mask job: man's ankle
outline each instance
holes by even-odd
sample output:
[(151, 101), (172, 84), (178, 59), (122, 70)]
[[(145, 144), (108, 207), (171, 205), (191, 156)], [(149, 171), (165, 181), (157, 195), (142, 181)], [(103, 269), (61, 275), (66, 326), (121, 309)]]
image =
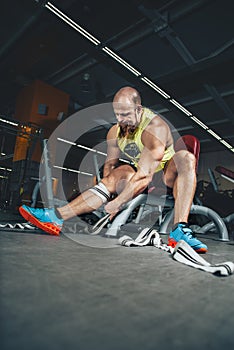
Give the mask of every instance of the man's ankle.
[(179, 224), (184, 225), (188, 226), (187, 225), (189, 224), (186, 222), (178, 222), (174, 224), (172, 228), (172, 232), (173, 231), (177, 228)]
[(55, 208), (55, 213), (59, 220), (60, 218), (60, 220), (63, 219), (58, 209), (59, 208)]

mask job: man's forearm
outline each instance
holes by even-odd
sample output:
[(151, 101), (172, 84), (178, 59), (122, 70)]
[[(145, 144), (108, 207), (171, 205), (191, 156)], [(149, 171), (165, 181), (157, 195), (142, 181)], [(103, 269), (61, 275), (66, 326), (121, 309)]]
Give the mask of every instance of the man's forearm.
[(144, 180), (134, 181), (130, 180), (124, 189), (115, 199), (111, 201), (106, 204), (105, 209), (107, 213), (111, 214), (110, 219), (111, 219), (121, 210), (124, 205), (125, 204), (133, 198), (135, 197), (145, 189), (149, 183), (151, 179), (147, 178), (142, 179)]
[(137, 196), (138, 194), (142, 193), (149, 184), (151, 180), (152, 177), (150, 176), (146, 176), (142, 178), (137, 178), (136, 180), (135, 175), (128, 183), (121, 193), (116, 197), (115, 201), (121, 206)]
[(115, 164), (108, 162), (107, 162), (104, 164), (103, 177), (107, 177), (115, 167)]

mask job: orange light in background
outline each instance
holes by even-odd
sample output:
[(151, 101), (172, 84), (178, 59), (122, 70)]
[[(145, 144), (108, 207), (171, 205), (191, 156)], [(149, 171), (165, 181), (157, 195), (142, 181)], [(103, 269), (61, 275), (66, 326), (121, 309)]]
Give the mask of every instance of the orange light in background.
[(32, 129), (30, 126), (20, 125), (18, 128), (18, 134), (16, 138), (16, 140), (14, 152), (13, 161), (17, 161), (26, 159), (27, 155), (27, 151), (29, 147), (31, 139), (31, 133)]

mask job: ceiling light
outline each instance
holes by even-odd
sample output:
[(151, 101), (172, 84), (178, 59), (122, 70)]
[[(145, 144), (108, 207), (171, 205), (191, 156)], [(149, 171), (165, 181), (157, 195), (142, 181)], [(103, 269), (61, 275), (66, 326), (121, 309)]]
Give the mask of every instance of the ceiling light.
[(6, 168), (0, 167), (0, 170), (12, 171), (12, 169), (8, 168)]
[(96, 152), (96, 150), (89, 148), (89, 147), (78, 144), (77, 147), (84, 149), (89, 151), (97, 153)]
[(146, 77), (141, 77), (141, 80), (151, 87), (160, 94), (166, 99), (169, 99), (170, 97), (169, 95), (156, 85), (156, 84)]
[(107, 154), (103, 152), (99, 151), (95, 149), (89, 148), (89, 147), (78, 144), (77, 147), (79, 147), (92, 152), (102, 155), (107, 156)]
[(192, 113), (190, 112), (178, 102), (176, 100), (172, 99), (169, 101), (176, 106), (178, 108), (184, 113), (188, 116), (192, 116)]
[[(78, 145), (72, 142), (61, 138), (57, 138), (58, 141), (60, 141), (70, 144), (75, 145), (80, 148), (96, 153), (104, 156), (107, 156), (107, 153), (102, 152), (95, 149), (92, 149), (89, 147), (79, 144)], [(131, 164), (131, 162), (125, 159), (120, 158), (120, 161), (130, 164)], [(60, 167), (61, 169), (66, 169), (64, 168)], [(58, 168), (59, 168), (58, 166), (54, 166)]]
[(234, 180), (229, 177), (224, 175), (225, 174), (221, 174), (221, 178), (222, 177), (231, 182), (234, 183)]
[(107, 154), (103, 152), (97, 151), (95, 151), (99, 154), (105, 156), (107, 156)]
[[(151, 80), (145, 76), (135, 68), (109, 48), (105, 46), (101, 48), (101, 42), (96, 38), (75, 22), (67, 16), (61, 11), (49, 2), (44, 5), (48, 9), (81, 34), (94, 44), (100, 47), (102, 51), (103, 51), (119, 63), (130, 71), (136, 76), (166, 99), (170, 99), (170, 102), (191, 119), (205, 130), (211, 135), (222, 143), (226, 147), (233, 152), (233, 147), (225, 141), (218, 135), (213, 131), (199, 119), (196, 117), (178, 102), (174, 98), (171, 99), (169, 95), (159, 87)], [(94, 152), (98, 152), (91, 149), (86, 148), (86, 149)]]
[(84, 175), (91, 176), (95, 176), (93, 174), (81, 171), (69, 168), (68, 168), (65, 170), (72, 172), (78, 173)]
[(112, 50), (107, 47), (103, 47), (102, 50), (112, 57), (114, 59), (120, 63), (122, 65), (132, 72), (134, 75), (139, 76), (141, 75), (141, 73), (133, 67), (118, 55), (112, 51)]
[(60, 138), (57, 138), (58, 141), (62, 141), (62, 142), (70, 144), (76, 146), (76, 143)]
[(12, 122), (8, 120), (0, 118), (0, 121), (14, 126), (18, 126), (20, 124), (18, 123)]
[(199, 125), (206, 130), (209, 129), (207, 125), (204, 124), (201, 120), (194, 116), (191, 116), (190, 118)]
[(222, 139), (222, 140), (219, 141), (228, 148), (231, 149), (233, 148), (233, 146), (229, 144), (229, 143)]
[(48, 9), (64, 21), (81, 34), (93, 43), (93, 44), (98, 45), (100, 44), (100, 41), (75, 22), (72, 20), (61, 11), (52, 4), (49, 2), (44, 6)]
[(90, 173), (85, 172), (74, 169), (64, 167), (55, 165), (52, 167), (63, 170), (70, 172), (72, 172), (84, 175), (91, 176), (93, 177), (94, 175)]
[(221, 140), (221, 137), (215, 133), (215, 132), (210, 129), (208, 129), (207, 132), (209, 133), (218, 140)]

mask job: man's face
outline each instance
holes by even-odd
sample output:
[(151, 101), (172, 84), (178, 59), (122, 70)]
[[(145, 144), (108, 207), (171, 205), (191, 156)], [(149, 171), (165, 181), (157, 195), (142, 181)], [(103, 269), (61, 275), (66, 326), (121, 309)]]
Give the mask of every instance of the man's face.
[(118, 107), (114, 108), (114, 112), (117, 120), (120, 126), (121, 125), (123, 126), (128, 125), (135, 126), (137, 121), (136, 118), (136, 109), (132, 106), (133, 107), (128, 106), (124, 106), (122, 107)]
[(136, 104), (122, 103), (114, 103), (113, 106), (114, 112), (119, 125), (121, 127), (125, 129), (129, 129), (130, 128), (131, 130), (136, 128), (140, 121), (141, 110), (141, 106), (137, 106)]

